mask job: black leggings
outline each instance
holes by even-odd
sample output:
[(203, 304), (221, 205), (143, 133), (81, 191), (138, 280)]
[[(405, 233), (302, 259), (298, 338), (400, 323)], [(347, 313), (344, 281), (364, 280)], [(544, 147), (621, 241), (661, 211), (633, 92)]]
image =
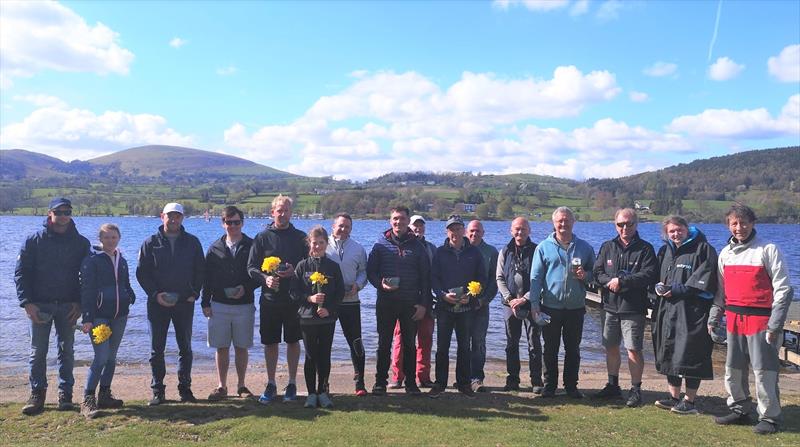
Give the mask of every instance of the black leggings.
[(339, 306), (338, 313), (338, 318), (344, 335), (349, 345), (351, 357), (354, 369), (354, 379), (358, 387), (364, 387), (365, 353), (361, 335), (360, 304), (355, 304), (343, 304)]
[(323, 393), (328, 391), (328, 383), (331, 367), (331, 351), (335, 326), (335, 322), (333, 323), (310, 325), (301, 325), (305, 354), (304, 373), (307, 389), (309, 394)]
[(698, 390), (702, 379), (696, 378), (691, 378), (687, 377), (683, 378), (679, 376), (667, 375), (667, 380), (669, 385), (676, 387), (681, 387), (683, 379), (684, 381), (685, 379), (686, 389), (690, 389), (694, 390)]

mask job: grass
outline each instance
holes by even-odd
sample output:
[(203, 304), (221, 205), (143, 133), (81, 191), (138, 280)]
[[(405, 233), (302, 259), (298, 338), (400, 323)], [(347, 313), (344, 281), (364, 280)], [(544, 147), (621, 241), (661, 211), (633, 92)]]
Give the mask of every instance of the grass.
[[(531, 398), (529, 393), (501, 393), (481, 394), (473, 401), (451, 392), (437, 400), (393, 393), (383, 398), (336, 395), (334, 411), (302, 409), (302, 402), (261, 406), (252, 401), (230, 400), (214, 404), (204, 403), (189, 405), (173, 403), (150, 409), (142, 401), (129, 403), (123, 408), (88, 422), (76, 412), (57, 412), (50, 404), (44, 414), (34, 417), (20, 415), (21, 404), (0, 404), (0, 445), (152, 445), (165, 446), (194, 444), (205, 445), (412, 445), (417, 446), (440, 445), (568, 445), (572, 446), (595, 445), (800, 445), (800, 395), (783, 398), (785, 424), (781, 433), (766, 438), (753, 434), (749, 426), (722, 427), (715, 425), (709, 415), (677, 416), (648, 404), (661, 395), (645, 392), (646, 406), (636, 409), (625, 408), (620, 401), (611, 403), (588, 399), (577, 401), (561, 397), (550, 400)], [(722, 398), (712, 397), (699, 402), (700, 406), (712, 413), (725, 412)]]

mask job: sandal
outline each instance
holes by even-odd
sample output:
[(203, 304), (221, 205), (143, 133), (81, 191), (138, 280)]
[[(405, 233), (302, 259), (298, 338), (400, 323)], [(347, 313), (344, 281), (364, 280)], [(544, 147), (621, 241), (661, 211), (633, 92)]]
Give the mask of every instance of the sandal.
[(223, 399), (227, 397), (227, 389), (222, 387), (217, 387), (210, 395), (209, 393), (208, 400), (211, 401), (218, 401)]
[(237, 393), (239, 397), (246, 398), (253, 398), (254, 396), (252, 392), (246, 387), (242, 386), (237, 389)]

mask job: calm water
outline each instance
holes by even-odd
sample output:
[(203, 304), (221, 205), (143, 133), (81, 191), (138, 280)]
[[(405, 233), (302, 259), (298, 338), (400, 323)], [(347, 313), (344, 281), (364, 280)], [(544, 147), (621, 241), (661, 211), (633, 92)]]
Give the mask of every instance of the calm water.
[[(16, 258), (24, 236), (41, 228), (43, 217), (12, 217), (0, 216), (0, 316), (0, 366), (15, 368), (26, 366), (29, 349), (28, 320), (18, 304), (13, 279)], [(112, 222), (120, 226), (122, 233), (121, 247), (134, 273), (139, 246), (146, 237), (155, 232), (160, 222), (157, 218), (119, 218), (80, 217), (75, 220), (79, 230), (95, 244), (97, 229), (101, 223)], [(119, 361), (136, 363), (147, 362), (149, 355), (149, 341), (144, 294), (133, 276), (132, 283), (138, 299), (132, 310), (119, 353)], [(800, 289), (800, 247), (797, 242), (800, 235), (800, 225), (781, 225), (761, 224), (757, 226), (761, 235), (779, 244), (784, 253), (795, 290)], [(361, 293), (364, 343), (369, 357), (374, 358), (377, 341), (375, 329), (375, 289), (369, 284)], [(487, 341), (487, 357), (495, 359), (504, 359), (505, 338), (500, 301), (496, 298), (491, 304), (491, 319)], [(599, 315), (595, 309), (589, 309), (584, 328), (583, 358), (589, 361), (603, 360), (602, 349), (599, 343)], [(213, 365), (213, 350), (206, 346), (206, 321), (198, 304), (195, 312), (193, 343), (195, 365)], [(591, 243), (597, 251), (603, 241), (616, 235), (611, 223), (577, 223), (575, 229), (576, 234)], [(218, 221), (206, 222), (201, 219), (187, 219), (184, 224), (187, 230), (200, 238), (204, 250), (223, 233)], [(376, 238), (389, 225), (383, 221), (355, 221), (352, 236), (369, 251)], [(485, 222), (487, 242), (499, 249), (509, 241), (508, 222)], [(717, 249), (723, 246), (729, 234), (725, 226), (718, 224), (706, 224), (698, 226)], [(93, 355), (88, 336), (81, 333), (76, 336), (75, 351), (76, 363), (80, 365), (91, 361)], [(334, 361), (349, 361), (349, 352), (346, 342), (337, 326), (332, 355)], [(657, 248), (661, 246), (658, 223), (643, 223), (639, 229), (641, 236)], [(427, 238), (438, 245), (444, 240), (444, 222), (432, 221), (427, 224)], [(533, 223), (532, 239), (538, 243), (553, 227), (548, 223)], [(267, 224), (268, 220), (248, 219), (243, 230), (252, 237)], [(170, 334), (167, 347), (168, 364), (175, 365), (177, 351), (174, 336)], [(328, 227), (329, 221), (293, 220), (294, 225), (305, 231), (320, 223)], [(254, 362), (264, 361), (256, 327), (255, 344), (251, 351)], [(55, 348), (51, 342), (50, 362), (54, 362)]]

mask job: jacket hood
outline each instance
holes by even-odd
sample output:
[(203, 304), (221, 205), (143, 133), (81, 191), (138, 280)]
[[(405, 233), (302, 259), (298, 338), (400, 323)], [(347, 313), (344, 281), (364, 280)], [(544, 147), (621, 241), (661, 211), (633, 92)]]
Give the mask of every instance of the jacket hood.
[(674, 251), (681, 248), (690, 246), (694, 243), (706, 242), (706, 237), (699, 229), (694, 226), (689, 226), (687, 239), (682, 243), (680, 247), (676, 247), (674, 243), (671, 240), (667, 239), (665, 241), (670, 248)]
[[(77, 234), (77, 228), (75, 224), (74, 220), (70, 220), (68, 227), (66, 231), (63, 235), (68, 235), (73, 236), (71, 235)], [(54, 235), (59, 234), (51, 231), (49, 216), (44, 218), (43, 225), (45, 232), (45, 234), (50, 235)]]
[(396, 241), (403, 243), (416, 239), (418, 239), (412, 231), (408, 230), (402, 238), (395, 237), (393, 232), (391, 228), (390, 228), (384, 232), (383, 235), (384, 238), (393, 243)]

